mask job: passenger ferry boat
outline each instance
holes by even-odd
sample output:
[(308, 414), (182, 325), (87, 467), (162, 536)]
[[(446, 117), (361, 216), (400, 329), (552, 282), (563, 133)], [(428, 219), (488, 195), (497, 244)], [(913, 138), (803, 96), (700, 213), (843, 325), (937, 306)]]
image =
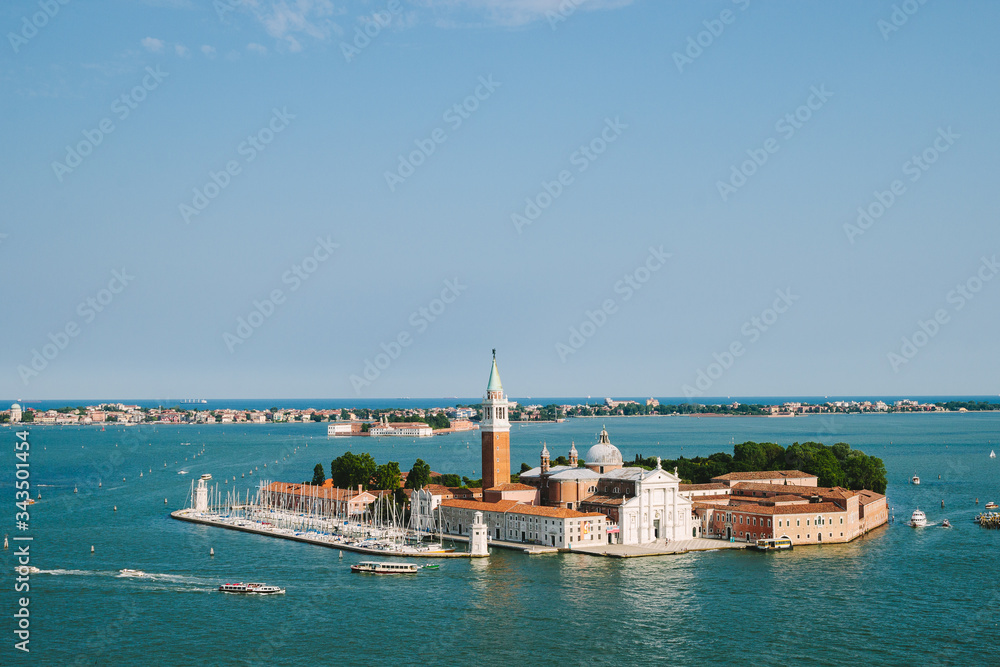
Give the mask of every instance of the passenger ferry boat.
[(262, 595), (279, 594), (285, 594), (285, 589), (260, 583), (229, 583), (221, 585), (218, 590), (225, 593), (232, 593)]
[(985, 508), (986, 509), (996, 509), (1000, 506), (995, 502), (991, 501), (986, 503)]
[(910, 525), (913, 527), (923, 527), (927, 526), (927, 521), (925, 513), (918, 509), (912, 513), (911, 518)]
[(779, 538), (767, 538), (759, 539), (754, 546), (755, 550), (762, 551), (791, 550), (793, 547), (792, 541), (786, 535)]
[(397, 563), (370, 561), (363, 561), (351, 566), (351, 571), (357, 573), (386, 574), (408, 574), (417, 573), (419, 568), (416, 564), (410, 563)]

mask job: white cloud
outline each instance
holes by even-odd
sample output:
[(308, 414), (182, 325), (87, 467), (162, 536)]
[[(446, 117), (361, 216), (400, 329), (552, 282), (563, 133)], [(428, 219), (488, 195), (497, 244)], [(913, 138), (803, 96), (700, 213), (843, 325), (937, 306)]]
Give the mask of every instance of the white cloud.
[(150, 52), (159, 52), (163, 50), (164, 44), (163, 40), (146, 36), (141, 42), (142, 46)]
[(180, 57), (189, 57), (190, 53), (189, 49), (185, 46), (177, 43), (174, 47), (176, 54)]
[(580, 10), (614, 9), (632, 4), (633, 0), (415, 0), (419, 5), (443, 15), (437, 24), (452, 27), (462, 24), (447, 15), (457, 12), (472, 13), (470, 25), (483, 22), (507, 26), (517, 26), (545, 19), (550, 15), (561, 13), (566, 18), (574, 12)]
[(211, 58), (216, 56), (216, 50), (213, 46), (207, 45), (203, 45), (200, 49), (202, 53), (206, 56)]
[(249, 51), (263, 55), (267, 55), (267, 48), (257, 43), (249, 43), (246, 48)]
[(322, 41), (326, 40), (332, 31), (339, 32), (339, 28), (332, 20), (333, 15), (345, 13), (336, 8), (331, 0), (273, 0), (269, 2), (258, 0), (247, 0), (245, 4), (265, 29), (268, 34), (280, 42), (287, 49), (294, 52), (303, 50), (299, 38), (303, 35)]

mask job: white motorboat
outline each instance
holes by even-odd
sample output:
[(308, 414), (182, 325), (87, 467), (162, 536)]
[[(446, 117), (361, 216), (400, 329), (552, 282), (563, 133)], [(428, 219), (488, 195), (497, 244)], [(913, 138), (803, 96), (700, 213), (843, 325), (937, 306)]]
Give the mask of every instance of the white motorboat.
[(261, 583), (246, 583), (241, 582), (237, 583), (229, 583), (221, 585), (218, 590), (225, 593), (233, 593), (244, 594), (261, 595), (284, 594), (286, 590), (275, 586), (271, 586)]
[(923, 527), (927, 526), (927, 519), (925, 513), (918, 509), (913, 512), (911, 516), (911, 520), (909, 525), (913, 527)]
[(920, 483), (920, 478), (915, 473), (911, 479), (911, 483), (915, 485), (919, 485)]
[(27, 574), (33, 574), (41, 572), (41, 570), (34, 566), (24, 566), (20, 565), (14, 567), (14, 571), (19, 575), (23, 576)]
[(119, 571), (119, 576), (126, 577), (143, 577), (147, 576), (145, 572), (140, 570), (134, 569), (130, 569), (126, 568)]
[(417, 565), (412, 563), (397, 563), (370, 561), (363, 561), (351, 566), (351, 571), (357, 573), (386, 574), (408, 574), (417, 573), (419, 569)]

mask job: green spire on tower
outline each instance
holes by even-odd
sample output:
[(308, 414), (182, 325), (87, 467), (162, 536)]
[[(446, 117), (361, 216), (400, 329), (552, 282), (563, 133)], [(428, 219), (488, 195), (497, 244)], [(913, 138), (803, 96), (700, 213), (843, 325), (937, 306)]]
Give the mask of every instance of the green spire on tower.
[(502, 391), (502, 387), (495, 359), (495, 348), (493, 351), (493, 362), (490, 376), (487, 388), (487, 391)]

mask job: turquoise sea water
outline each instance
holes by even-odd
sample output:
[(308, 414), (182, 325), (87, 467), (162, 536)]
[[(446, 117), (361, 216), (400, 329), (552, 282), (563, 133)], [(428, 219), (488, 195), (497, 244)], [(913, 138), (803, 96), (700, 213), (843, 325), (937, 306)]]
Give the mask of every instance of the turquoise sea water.
[[(584, 419), (512, 427), (512, 465), (537, 464), (540, 440), (556, 455), (565, 453), (573, 440), (583, 456), (604, 423), (625, 456), (692, 456), (730, 449), (732, 440), (845, 442), (884, 459), (891, 480), (887, 494), (897, 522), (850, 544), (803, 547), (788, 553), (712, 552), (651, 559), (616, 560), (572, 554), (538, 556), (495, 550), (488, 560), (443, 562), (440, 570), (409, 577), (378, 578), (351, 574), (347, 567), (360, 556), (317, 547), (174, 521), (167, 512), (187, 504), (190, 480), (206, 472), (244, 491), (261, 478), (300, 482), (348, 448), (371, 452), (377, 460), (398, 460), (405, 471), (419, 455), (436, 470), (478, 476), (478, 432), (412, 440), (327, 439), (324, 424), (100, 427), (30, 427), (32, 497), (40, 490), (43, 498), (31, 507), (30, 531), (18, 531), (14, 523), (14, 429), (0, 429), (6, 441), (0, 475), (8, 509), (2, 532), (31, 536), (32, 565), (44, 570), (30, 579), (31, 654), (14, 651), (14, 581), (14, 541), (2, 557), (9, 583), (0, 599), (5, 628), (0, 664), (62, 665), (67, 664), (466, 664), (503, 661), (536, 664), (935, 664), (998, 665), (1000, 592), (995, 585), (1000, 531), (986, 531), (971, 523), (978, 507), (1000, 498), (1000, 461), (987, 458), (1000, 439), (1000, 414), (962, 414), (811, 416), (791, 419), (687, 417)], [(287, 587), (287, 595), (267, 598), (222, 595), (214, 591), (221, 582), (256, 580)], [(949, 517), (955, 528), (911, 529), (904, 522), (918, 506), (934, 525)], [(151, 578), (119, 578), (119, 568), (143, 569)], [(918, 487), (906, 483), (916, 471), (924, 482)]]

